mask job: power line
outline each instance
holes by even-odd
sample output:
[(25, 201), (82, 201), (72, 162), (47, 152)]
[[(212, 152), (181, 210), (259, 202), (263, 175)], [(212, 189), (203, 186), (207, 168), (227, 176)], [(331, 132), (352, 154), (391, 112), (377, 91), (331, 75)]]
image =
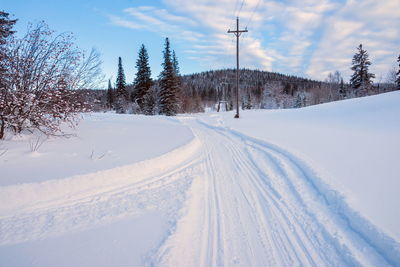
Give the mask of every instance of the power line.
[(253, 11), (249, 20), (247, 23), (245, 28), (247, 28), (247, 27), (251, 22), (255, 13), (255, 12), (258, 8), (261, 1), (262, 0), (259, 0), (257, 3), (257, 4), (253, 10)]
[(230, 25), (233, 29), (235, 21), (235, 20), (237, 16), (236, 14), (238, 13), (239, 3), (240, 0), (236, 0), (235, 4), (234, 13), (233, 11), (234, 17), (234, 19), (233, 19), (231, 24)]
[(245, 0), (242, 0), (242, 2), (239, 10), (236, 16), (237, 17), (239, 17), (241, 11), (245, 2)]
[(235, 15), (238, 7), (239, 0), (236, 0), (234, 11), (234, 13)]

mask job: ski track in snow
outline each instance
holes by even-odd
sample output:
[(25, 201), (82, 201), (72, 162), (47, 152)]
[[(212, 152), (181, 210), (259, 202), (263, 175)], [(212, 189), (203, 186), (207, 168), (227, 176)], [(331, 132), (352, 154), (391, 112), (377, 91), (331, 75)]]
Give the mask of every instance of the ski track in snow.
[[(152, 263), (161, 266), (318, 266), (381, 266), (400, 265), (399, 246), (396, 242), (380, 233), (375, 234), (373, 226), (369, 230), (374, 234), (365, 234), (355, 230), (348, 218), (335, 207), (338, 203), (332, 203), (321, 193), (313, 182), (316, 177), (309, 177), (308, 167), (298, 161), (288, 153), (276, 147), (225, 128), (212, 126), (198, 120), (188, 118), (186, 122), (203, 145), (201, 167), (201, 172), (193, 182), (185, 209), (186, 214), (178, 220), (175, 231), (160, 248)], [(376, 239), (369, 237), (378, 235)]]
[[(243, 135), (227, 128), (210, 125), (196, 118), (182, 117), (181, 121), (191, 128), (199, 145), (185, 154), (186, 158), (176, 161), (172, 156), (170, 168), (159, 168), (159, 172), (150, 172), (134, 182), (121, 185), (115, 184), (88, 192), (77, 192), (73, 197), (60, 200), (49, 198), (33, 202), (23, 201), (18, 210), (3, 210), (0, 214), (0, 246), (42, 239), (90, 228), (95, 224), (105, 224), (130, 216), (138, 216), (147, 210), (158, 210), (167, 214), (171, 227), (162, 244), (150, 252), (144, 264), (151, 266), (331, 266), (400, 266), (399, 244), (356, 216), (353, 223), (350, 208), (334, 200), (335, 191), (324, 194), (310, 168), (288, 153), (277, 147)], [(149, 168), (159, 163), (160, 159), (155, 159), (145, 166)], [(18, 186), (6, 190), (16, 190), (9, 195), (18, 194)], [(161, 159), (168, 163), (168, 156)], [(357, 229), (357, 221), (363, 226)]]

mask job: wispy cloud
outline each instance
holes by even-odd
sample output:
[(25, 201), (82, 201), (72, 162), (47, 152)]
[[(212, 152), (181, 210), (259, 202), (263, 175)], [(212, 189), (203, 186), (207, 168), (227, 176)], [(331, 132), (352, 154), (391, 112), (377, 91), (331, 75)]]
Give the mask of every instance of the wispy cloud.
[[(253, 67), (268, 70), (299, 73), (305, 70), (304, 59), (307, 50), (311, 46), (314, 33), (326, 13), (332, 11), (338, 5), (328, 0), (316, 0), (302, 1), (300, 5), (297, 1), (288, 2), (251, 0), (245, 1), (239, 14), (237, 6), (235, 11), (232, 2), (227, 0), (217, 1), (200, 0), (196, 1), (178, 0), (165, 0), (164, 2), (174, 10), (187, 14), (193, 19), (202, 23), (207, 32), (226, 33), (227, 28), (235, 28), (235, 15), (239, 15), (242, 23), (242, 27), (249, 26), (249, 32), (241, 44), (241, 61), (245, 67)], [(210, 43), (229, 47), (229, 38), (219, 35), (216, 39), (207, 38)]]
[(144, 28), (143, 25), (138, 24), (132, 21), (124, 19), (118, 16), (110, 15), (108, 15), (109, 20), (110, 18), (111, 23), (117, 26), (120, 26), (132, 29), (142, 29)]
[(369, 53), (372, 61), (371, 70), (379, 76), (384, 75), (391, 67), (400, 51), (399, 42), (400, 44), (400, 1), (348, 0), (337, 12), (327, 19), (326, 27), (322, 37), (312, 57), (311, 63), (307, 72), (310, 76), (318, 78), (324, 78), (330, 72), (337, 70), (341, 71), (347, 79), (351, 73), (350, 67), (352, 56), (356, 51), (357, 46), (362, 43)]
[(141, 6), (137, 7), (124, 9), (122, 15), (115, 15), (109, 14), (108, 16), (112, 25), (120, 26), (132, 29), (142, 29), (153, 32), (157, 32), (163, 35), (173, 35), (178, 37), (178, 38), (193, 42), (200, 41), (198, 40), (204, 36), (199, 32), (189, 30), (189, 28), (196, 26), (196, 22), (187, 17), (172, 14), (165, 9), (161, 9), (151, 6)]
[(388, 62), (399, 52), (400, 34), (398, 25), (400, 25), (400, 2), (391, 0), (376, 1), (370, 0), (336, 0), (275, 1), (269, 0), (246, 0), (240, 9), (240, 2), (235, 6), (231, 0), (212, 1), (208, 0), (163, 0), (164, 7), (144, 6), (125, 8), (120, 15), (109, 15), (112, 24), (137, 30), (144, 30), (156, 32), (163, 36), (167, 35), (185, 41), (186, 47), (185, 51), (187, 58), (198, 61), (200, 65), (206, 68), (232, 67), (234, 63), (235, 43), (233, 42), (234, 36), (227, 33), (228, 28), (235, 28), (235, 19), (238, 14), (241, 20), (241, 28), (248, 26), (249, 32), (243, 35), (241, 42), (241, 66), (304, 75), (306, 74), (313, 78), (324, 79), (329, 72), (339, 70), (348, 76), (351, 59), (357, 45), (362, 42), (370, 53), (376, 72), (383, 71), (392, 67)]

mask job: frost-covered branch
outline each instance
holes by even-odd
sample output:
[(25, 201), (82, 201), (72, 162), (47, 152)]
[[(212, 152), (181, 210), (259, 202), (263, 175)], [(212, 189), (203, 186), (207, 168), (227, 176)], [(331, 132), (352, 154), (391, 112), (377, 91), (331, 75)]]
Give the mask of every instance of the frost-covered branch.
[[(55, 34), (43, 21), (29, 26), (27, 34), (21, 39), (14, 38), (10, 40), (10, 56), (7, 61), (7, 78), (6, 86), (0, 91), (0, 121), (2, 129), (11, 129), (15, 134), (27, 129), (36, 129), (47, 134), (54, 134), (61, 131), (60, 124), (65, 122), (72, 126), (76, 124), (79, 118), (78, 113), (88, 111), (89, 106), (85, 101), (81, 89), (90, 89), (102, 82), (100, 53), (94, 49), (87, 55), (74, 46), (72, 34), (68, 33)], [(4, 137), (4, 131), (0, 135), (0, 139)]]

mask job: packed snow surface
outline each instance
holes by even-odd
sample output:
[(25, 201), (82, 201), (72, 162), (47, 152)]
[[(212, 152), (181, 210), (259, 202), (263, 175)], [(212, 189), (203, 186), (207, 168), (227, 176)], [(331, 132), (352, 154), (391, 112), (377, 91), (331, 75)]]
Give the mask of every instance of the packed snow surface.
[(32, 136), (2, 142), (3, 153), (0, 159), (0, 266), (11, 266), (299, 266), (400, 266), (400, 261), (398, 195), (400, 166), (396, 161), (400, 145), (398, 138), (400, 134), (400, 92), (344, 101), (294, 110), (242, 111), (240, 119), (234, 121), (232, 112), (185, 115), (176, 118), (105, 114), (96, 114), (86, 117), (77, 130), (77, 137), (47, 140), (36, 152), (27, 152), (26, 148)]

